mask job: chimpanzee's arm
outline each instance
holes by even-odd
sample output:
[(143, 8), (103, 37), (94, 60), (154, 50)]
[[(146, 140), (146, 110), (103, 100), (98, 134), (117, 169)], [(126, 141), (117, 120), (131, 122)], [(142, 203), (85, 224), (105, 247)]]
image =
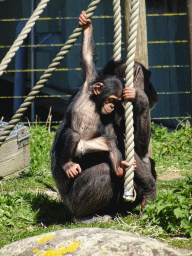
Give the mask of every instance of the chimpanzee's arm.
[(80, 139), (80, 135), (72, 130), (73, 129), (67, 128), (63, 134), (62, 135), (62, 141), (63, 147), (61, 153), (61, 157), (60, 161), (61, 165), (62, 165), (70, 161), (74, 158), (77, 145), (79, 143)]
[(76, 132), (69, 128), (68, 127), (62, 135), (62, 139), (61, 137), (62, 143), (62, 148), (60, 156), (60, 165), (63, 169), (66, 172), (70, 167), (74, 165), (73, 160), (73, 159), (75, 156), (76, 149), (78, 144), (80, 140), (80, 135)]
[(125, 87), (123, 91), (123, 96), (124, 100), (132, 100), (134, 105), (134, 110), (137, 115), (143, 114), (142, 113), (147, 109), (148, 112), (149, 108), (149, 101), (144, 89), (144, 75), (143, 71), (141, 67), (137, 65), (135, 68), (134, 77), (134, 86), (133, 88)]
[(141, 158), (146, 156), (147, 153), (150, 140), (151, 132), (149, 105), (149, 101), (147, 96), (144, 90), (144, 75), (142, 69), (143, 68), (137, 68), (138, 71), (135, 78), (134, 87), (136, 90), (136, 98), (135, 100), (133, 109), (134, 113), (134, 133), (135, 151)]
[(124, 99), (129, 99), (133, 100), (134, 124), (134, 134), (135, 150), (139, 157), (145, 157), (148, 151), (148, 148), (150, 140), (150, 119), (149, 104), (149, 100), (146, 94), (144, 89), (146, 85), (143, 83), (145, 82), (143, 70), (140, 64), (136, 64), (134, 78), (135, 78), (134, 83), (134, 88), (125, 88), (123, 94)]
[(88, 153), (95, 152), (104, 151), (109, 152), (109, 158), (113, 171), (116, 171), (121, 166), (122, 156), (121, 152), (120, 151), (117, 146), (118, 145), (117, 138), (117, 137), (114, 130), (113, 124), (111, 123), (105, 127), (105, 133), (103, 136), (95, 138), (91, 140), (86, 141), (80, 140), (79, 144), (78, 144), (76, 152), (76, 156), (80, 157)]
[(77, 146), (76, 153), (75, 153), (77, 157), (81, 157), (86, 154), (96, 152), (102, 152), (100, 151), (109, 152), (110, 150), (110, 142), (108, 138), (104, 137), (99, 137), (89, 140), (80, 140)]
[[(93, 36), (93, 30), (92, 23), (89, 23), (88, 27), (84, 27), (82, 38), (81, 60), (81, 62), (83, 73), (85, 77), (85, 81), (88, 83), (96, 78), (97, 74), (95, 66), (96, 58), (96, 51)], [(82, 12), (81, 16), (86, 20), (83, 14), (85, 15), (85, 12)]]
[(51, 168), (53, 173), (55, 173), (54, 175), (59, 175), (54, 172), (56, 172), (62, 168), (64, 173), (65, 173), (68, 178), (74, 178), (77, 174), (81, 172), (81, 168), (78, 163), (73, 163), (72, 161), (75, 153), (76, 147), (80, 139), (80, 135), (69, 128), (70, 123), (70, 119), (68, 115), (60, 124), (56, 132), (56, 133), (51, 150)]
[(121, 166), (121, 162), (123, 159), (122, 160), (122, 155), (120, 151), (117, 146), (118, 145), (117, 138), (116, 134), (115, 133), (114, 128), (112, 124), (110, 124), (106, 127), (105, 131), (106, 135), (108, 138), (110, 142), (110, 149), (109, 156), (110, 162), (112, 166), (113, 171), (116, 172), (119, 167)]
[(149, 101), (144, 89), (144, 74), (142, 69), (141, 66), (137, 66), (135, 67), (134, 80), (134, 87), (136, 91), (136, 97), (134, 103), (134, 109), (136, 114), (138, 115), (142, 114), (145, 110), (149, 111)]

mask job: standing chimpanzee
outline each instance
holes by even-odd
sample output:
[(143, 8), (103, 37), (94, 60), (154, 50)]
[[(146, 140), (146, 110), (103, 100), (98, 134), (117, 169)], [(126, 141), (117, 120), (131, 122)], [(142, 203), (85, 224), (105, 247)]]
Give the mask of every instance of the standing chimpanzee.
[[(157, 94), (153, 86), (150, 81), (151, 72), (145, 68), (141, 63), (135, 62), (134, 69), (134, 88), (124, 88), (123, 93), (123, 97), (125, 100), (128, 99), (133, 101), (134, 134), (135, 150), (135, 157), (137, 164), (137, 168), (135, 171), (135, 175), (134, 182), (137, 193), (137, 198), (135, 203), (130, 206), (136, 205), (141, 202), (144, 204), (146, 199), (154, 198), (156, 195), (156, 179), (155, 164), (153, 160), (147, 157), (148, 148), (150, 140), (151, 133), (150, 118), (150, 114), (149, 110), (153, 108), (158, 101)], [(108, 75), (114, 75), (123, 79), (125, 78), (126, 61), (123, 59), (116, 61), (112, 59), (108, 63), (99, 73), (99, 76)], [(122, 142), (122, 133), (125, 133), (125, 128), (121, 127), (122, 129), (118, 131), (117, 135), (120, 135), (121, 139), (119, 141)], [(125, 150), (124, 148), (125, 144), (123, 143), (119, 143), (120, 145), (120, 150), (125, 158), (124, 154)], [(85, 13), (82, 13), (81, 15), (85, 25), (87, 21), (85, 17)], [(124, 122), (121, 122), (122, 126), (124, 125)]]
[(123, 112), (123, 108), (121, 102), (123, 87), (121, 79), (114, 76), (97, 76), (94, 60), (94, 48), (92, 28), (92, 24), (88, 22), (88, 24), (84, 29), (83, 33), (82, 52), (82, 62), (85, 73), (85, 81), (83, 85), (69, 103), (65, 116), (56, 133), (51, 152), (51, 166), (53, 176), (62, 199), (70, 209), (75, 217), (84, 217), (96, 213), (107, 208), (113, 208), (119, 199), (120, 190), (122, 190), (122, 177), (125, 167), (130, 165), (125, 161), (123, 161), (122, 154), (118, 148), (117, 136), (116, 132), (117, 126), (120, 126)]

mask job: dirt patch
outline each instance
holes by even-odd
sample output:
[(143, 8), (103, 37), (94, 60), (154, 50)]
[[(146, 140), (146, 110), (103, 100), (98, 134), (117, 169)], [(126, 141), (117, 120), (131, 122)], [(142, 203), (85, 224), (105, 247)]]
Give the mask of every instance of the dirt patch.
[[(56, 199), (60, 198), (60, 197), (57, 191), (45, 190), (38, 189), (36, 190), (28, 190), (31, 192), (35, 194), (42, 193), (40, 194), (44, 194), (54, 199)], [(9, 194), (12, 195), (15, 193), (13, 192), (8, 192), (6, 191), (1, 193), (5, 194)]]
[(185, 177), (175, 172), (168, 172), (170, 173), (166, 173), (158, 174), (157, 177), (158, 180), (170, 180), (174, 179), (185, 178)]

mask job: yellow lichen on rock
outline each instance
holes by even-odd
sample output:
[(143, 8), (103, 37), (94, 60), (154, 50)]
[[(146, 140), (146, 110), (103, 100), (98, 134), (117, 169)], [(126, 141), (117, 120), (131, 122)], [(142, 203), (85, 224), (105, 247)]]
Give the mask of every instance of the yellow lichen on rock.
[(34, 253), (39, 251), (40, 250), (36, 248), (36, 249), (33, 250)]
[(51, 235), (43, 236), (41, 239), (36, 242), (40, 243), (43, 243), (53, 239), (55, 236), (55, 234)]
[(74, 252), (78, 247), (81, 242), (74, 242), (68, 247), (62, 246), (61, 248), (57, 249), (52, 249), (42, 253), (37, 256), (62, 256), (62, 255), (67, 253), (70, 252)]

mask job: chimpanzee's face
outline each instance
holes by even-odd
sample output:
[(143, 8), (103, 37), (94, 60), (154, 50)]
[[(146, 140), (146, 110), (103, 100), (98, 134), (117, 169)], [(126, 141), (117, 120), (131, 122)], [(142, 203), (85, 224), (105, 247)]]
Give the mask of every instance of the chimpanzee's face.
[(117, 103), (117, 102), (121, 101), (121, 98), (116, 97), (118, 96), (112, 95), (108, 97), (103, 101), (103, 102), (101, 110), (102, 115), (103, 114), (110, 114), (114, 111), (115, 107), (115, 106)]

